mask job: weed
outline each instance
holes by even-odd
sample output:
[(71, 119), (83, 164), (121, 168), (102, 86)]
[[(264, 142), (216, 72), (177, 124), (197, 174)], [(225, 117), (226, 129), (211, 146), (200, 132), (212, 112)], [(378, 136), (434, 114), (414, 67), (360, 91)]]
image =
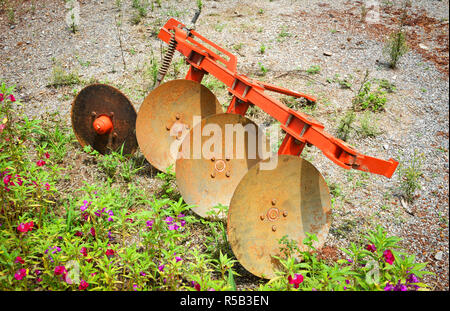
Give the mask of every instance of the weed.
[(399, 59), (408, 51), (408, 47), (406, 42), (406, 38), (404, 32), (400, 29), (395, 31), (390, 34), (388, 39), (385, 44), (383, 52), (385, 56), (389, 57), (389, 64), (391, 68), (396, 69)]
[(360, 128), (358, 129), (358, 133), (363, 137), (375, 137), (381, 133), (377, 126), (374, 114), (368, 111), (366, 111), (360, 120)]
[(223, 23), (217, 23), (216, 25), (215, 23), (214, 29), (218, 32), (222, 32), (222, 31), (225, 27), (226, 25)]
[(337, 131), (337, 137), (343, 141), (347, 141), (353, 128), (352, 124), (355, 119), (356, 115), (353, 111), (349, 111), (340, 119)]
[(380, 85), (375, 91), (371, 91), (372, 83), (368, 78), (370, 73), (367, 70), (365, 76), (361, 84), (361, 86), (356, 95), (352, 101), (353, 109), (354, 111), (361, 110), (370, 110), (374, 112), (383, 111), (387, 100), (385, 95), (386, 93)]
[(405, 165), (405, 164), (401, 162), (399, 167), (400, 181), (401, 182), (400, 187), (401, 192), (406, 201), (411, 203), (414, 199), (414, 195), (417, 190), (421, 189), (420, 180), (423, 174), (422, 171), (423, 154), (419, 154), (415, 149), (413, 156), (409, 165)]
[(320, 73), (321, 69), (319, 65), (313, 65), (311, 66), (305, 71), (309, 74), (316, 74)]
[(285, 38), (293, 36), (287, 31), (288, 29), (288, 27), (286, 26), (282, 26), (280, 31), (278, 35), (277, 41), (280, 42), (284, 41)]
[(81, 80), (77, 72), (67, 72), (63, 69), (61, 65), (57, 64), (53, 67), (50, 82), (48, 86), (58, 87), (61, 86), (67, 86), (79, 84), (81, 83)]
[(268, 71), (267, 67), (266, 69), (265, 66), (260, 62), (258, 62), (258, 65), (260, 70), (259, 75), (264, 76), (265, 76)]
[(261, 54), (264, 54), (266, 49), (266, 46), (263, 44), (261, 44), (259, 51)]

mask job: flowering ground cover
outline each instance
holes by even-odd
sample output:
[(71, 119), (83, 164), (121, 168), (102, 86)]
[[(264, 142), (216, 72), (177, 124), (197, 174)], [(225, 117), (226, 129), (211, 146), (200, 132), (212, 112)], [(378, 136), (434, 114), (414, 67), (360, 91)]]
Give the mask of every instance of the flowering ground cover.
[[(359, 243), (351, 243), (349, 249), (342, 249), (344, 256), (334, 261), (323, 259), (311, 243), (317, 238), (312, 234), (303, 241), (310, 249), (302, 252), (287, 236), (280, 240), (281, 255), (277, 258), (281, 264), (276, 277), (271, 280), (258, 279), (245, 271), (235, 258), (227, 242), (226, 224), (219, 220), (205, 220), (193, 214), (175, 189), (173, 172), (157, 173), (161, 183), (157, 191), (150, 191), (134, 180), (136, 175), (145, 171), (141, 155), (129, 156), (118, 153), (102, 156), (90, 148), (81, 148), (70, 129), (55, 118), (43, 119), (28, 119), (21, 111), (20, 99), (15, 97), (14, 88), (1, 83), (0, 88), (0, 272), (0, 290), (84, 291), (89, 290), (155, 291), (192, 290), (293, 290), (322, 291), (379, 290), (390, 291), (427, 290), (428, 286), (420, 280), (428, 273), (426, 263), (418, 263), (414, 256), (401, 251), (399, 246), (400, 238), (388, 235), (381, 226), (361, 236)], [(81, 173), (79, 168), (68, 165), (65, 161), (71, 152), (83, 154), (91, 170), (98, 173), (92, 182), (71, 183)]]

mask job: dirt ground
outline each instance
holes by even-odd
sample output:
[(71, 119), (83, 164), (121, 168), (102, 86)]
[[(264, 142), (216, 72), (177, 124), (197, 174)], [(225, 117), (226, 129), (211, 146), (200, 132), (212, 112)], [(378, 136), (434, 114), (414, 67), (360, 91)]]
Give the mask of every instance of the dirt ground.
[[(238, 56), (238, 72), (283, 87), (318, 97), (317, 109), (305, 111), (321, 122), (329, 133), (336, 135), (340, 119), (351, 107), (353, 99), (367, 69), (371, 78), (384, 79), (395, 85), (395, 91), (387, 94), (386, 110), (371, 115), (371, 122), (378, 127), (379, 133), (373, 137), (350, 136), (348, 142), (362, 153), (384, 159), (394, 158), (407, 167), (416, 152), (422, 156), (420, 187), (412, 204), (402, 203), (399, 187), (403, 181), (398, 170), (391, 179), (380, 176), (345, 170), (335, 165), (316, 148), (308, 148), (303, 155), (316, 166), (333, 188), (341, 191), (334, 192), (333, 221), (322, 256), (331, 260), (344, 257), (339, 249), (359, 240), (361, 234), (381, 223), (390, 234), (401, 237), (403, 250), (415, 255), (418, 262), (429, 262), (428, 269), (435, 274), (424, 278), (433, 290), (449, 290), (449, 203), (448, 199), (449, 153), (449, 84), (448, 1), (412, 1), (404, 7), (404, 1), (330, 1), (320, 0), (205, 1), (196, 29), (202, 35)], [(137, 110), (152, 88), (152, 65), (160, 61), (164, 46), (156, 36), (161, 26), (172, 17), (188, 24), (196, 9), (195, 1), (158, 1), (147, 1), (145, 16), (139, 16), (132, 0), (80, 0), (80, 22), (76, 33), (71, 32), (65, 21), (67, 10), (63, 1), (2, 0), (0, 4), (0, 79), (10, 85), (16, 85), (18, 99), (23, 103), (24, 112), (35, 119), (57, 111), (69, 127), (71, 103), (74, 97), (85, 85), (96, 81), (116, 86), (128, 96)], [(388, 35), (397, 28), (403, 14), (406, 14), (404, 29), (409, 50), (400, 60), (396, 69), (389, 68), (383, 50)], [(79, 181), (94, 179), (79, 147), (66, 161)], [(150, 192), (157, 188), (156, 169), (150, 167), (137, 178)], [(224, 88), (210, 77), (205, 80), (222, 104), (226, 105), (231, 99)], [(167, 79), (183, 78), (186, 68), (177, 53)], [(59, 87), (51, 86), (59, 69), (73, 75), (74, 84)], [(256, 109), (249, 116), (258, 123), (271, 122), (269, 116)], [(337, 75), (351, 80), (351, 88), (343, 88), (332, 80)], [(307, 72), (312, 66), (321, 69), (314, 73)], [(356, 116), (359, 123), (362, 117), (361, 113)]]

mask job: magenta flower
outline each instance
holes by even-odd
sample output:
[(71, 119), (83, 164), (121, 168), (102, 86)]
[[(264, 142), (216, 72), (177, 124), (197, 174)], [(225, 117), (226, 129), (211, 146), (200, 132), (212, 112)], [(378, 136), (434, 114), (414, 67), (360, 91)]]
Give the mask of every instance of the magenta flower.
[(50, 190), (50, 185), (47, 183), (45, 183), (45, 187), (47, 191)]
[(20, 269), (15, 273), (14, 278), (17, 280), (22, 280), (27, 274), (27, 273), (26, 269), (22, 269), (24, 268)]
[(365, 249), (371, 252), (375, 252), (376, 250), (376, 248), (374, 244), (370, 244), (372, 245), (368, 245), (364, 248), (367, 248)]
[(46, 163), (46, 162), (42, 160), (38, 160), (36, 163), (37, 166), (41, 167), (45, 165)]
[(107, 249), (105, 253), (108, 257), (110, 256), (114, 256), (114, 250), (110, 249)]
[(159, 266), (158, 269), (158, 270), (162, 272), (164, 269), (165, 265), (163, 264)]
[(95, 237), (96, 235), (95, 228), (93, 227), (91, 227), (90, 231), (91, 235)]
[(11, 94), (10, 93), (9, 97), (11, 101), (11, 102), (15, 102), (16, 101), (15, 97)]
[(176, 230), (180, 227), (176, 224), (170, 224), (168, 227), (169, 230)]
[(80, 251), (80, 253), (82, 253), (85, 258), (87, 255), (87, 251), (86, 247), (82, 247)]
[(6, 128), (6, 124), (2, 124), (4, 123), (0, 124), (0, 133), (4, 131), (3, 130)]
[(32, 231), (32, 229), (34, 225), (33, 221), (31, 221), (27, 223), (21, 223), (17, 228), (18, 231), (24, 233), (29, 232), (27, 231)]
[(151, 230), (152, 228), (152, 224), (153, 226), (154, 222), (153, 220), (150, 220), (146, 221), (146, 226), (150, 228)]
[(83, 233), (80, 231), (76, 231), (75, 236), (83, 236)]
[(24, 264), (26, 262), (19, 256), (17, 256), (15, 260), (15, 264), (16, 263)]
[(385, 259), (385, 260), (388, 264), (392, 265), (395, 260), (394, 256), (391, 250), (385, 250), (383, 253), (383, 255)]
[(0, 101), (3, 101), (4, 99), (4, 94), (2, 93), (0, 93)]
[(168, 216), (167, 216), (165, 220), (165, 222), (169, 225), (173, 223), (174, 219), (172, 217)]
[(90, 285), (84, 280), (81, 280), (80, 284), (79, 285), (79, 290), (83, 290), (88, 289), (86, 288)]
[(59, 275), (65, 275), (67, 272), (66, 268), (64, 267), (66, 266), (56, 266), (54, 270), (54, 275), (58, 276)]
[(47, 152), (45, 152), (44, 156), (45, 154), (45, 158), (49, 159), (50, 158), (50, 154)]
[(294, 288), (298, 288), (300, 283), (302, 283), (304, 278), (301, 274), (295, 274), (293, 279), (290, 274), (288, 278), (289, 284), (294, 284)]

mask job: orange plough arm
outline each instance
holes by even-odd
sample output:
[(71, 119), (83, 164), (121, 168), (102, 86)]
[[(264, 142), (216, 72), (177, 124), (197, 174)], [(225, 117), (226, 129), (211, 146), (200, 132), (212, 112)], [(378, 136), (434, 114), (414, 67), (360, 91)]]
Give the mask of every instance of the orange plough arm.
[(176, 50), (183, 54), (190, 66), (186, 79), (200, 82), (205, 74), (210, 74), (225, 84), (228, 88), (228, 92), (233, 96), (227, 112), (245, 115), (250, 105), (256, 105), (281, 123), (281, 128), (287, 133), (279, 149), (278, 154), (300, 155), (305, 145), (313, 145), (320, 149), (326, 157), (338, 165), (346, 169), (355, 169), (385, 176), (391, 178), (399, 163), (392, 158), (388, 161), (365, 155), (357, 151), (341, 140), (324, 131), (324, 126), (310, 116), (298, 111), (289, 108), (279, 101), (265, 93), (266, 90), (280, 93), (298, 98), (302, 97), (314, 102), (316, 98), (267, 83), (255, 80), (237, 72), (237, 58), (231, 53), (205, 38), (194, 30), (187, 29), (185, 25), (172, 18), (162, 27), (158, 36), (163, 41), (167, 43), (174, 37), (176, 44)]

